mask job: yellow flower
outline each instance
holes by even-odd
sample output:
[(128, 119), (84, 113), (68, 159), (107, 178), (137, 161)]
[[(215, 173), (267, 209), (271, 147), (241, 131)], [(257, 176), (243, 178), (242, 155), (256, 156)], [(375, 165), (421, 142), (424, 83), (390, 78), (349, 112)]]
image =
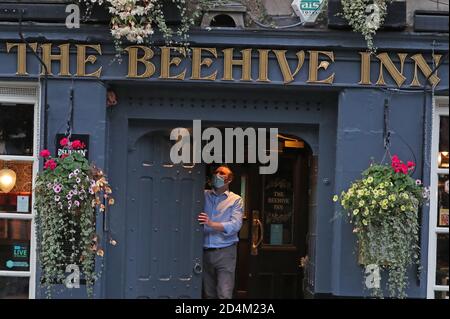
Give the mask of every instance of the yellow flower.
[(403, 205), (400, 207), (402, 211), (406, 211), (406, 207)]
[(363, 219), (362, 222), (366, 227), (368, 224), (367, 220)]
[(369, 183), (372, 183), (373, 181), (373, 177), (371, 176), (370, 175), (367, 179), (368, 184)]
[(366, 216), (369, 215), (369, 211), (368, 208), (365, 208), (364, 213), (362, 213)]
[(333, 197), (333, 201), (336, 202), (337, 202), (339, 198), (338, 195), (334, 195)]
[(392, 194), (393, 195), (389, 195), (389, 200), (394, 201), (396, 200), (396, 196)]
[(387, 210), (388, 208), (388, 206), (386, 205), (381, 205), (382, 209)]
[(364, 206), (365, 202), (362, 200), (360, 201), (359, 202), (359, 207), (360, 207)]
[(359, 213), (359, 209), (355, 209), (354, 211), (353, 209), (353, 215), (357, 215)]

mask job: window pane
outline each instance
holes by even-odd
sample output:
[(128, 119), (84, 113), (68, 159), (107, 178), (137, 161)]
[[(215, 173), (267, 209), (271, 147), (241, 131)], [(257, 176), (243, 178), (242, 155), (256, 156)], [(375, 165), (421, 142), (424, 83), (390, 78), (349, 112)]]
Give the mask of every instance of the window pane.
[(28, 299), (29, 295), (29, 277), (0, 277), (0, 299)]
[(447, 290), (446, 292), (442, 291), (435, 291), (435, 299), (449, 299), (449, 293)]
[(2, 182), (0, 179), (0, 217), (2, 213), (31, 213), (32, 192), (33, 162), (9, 161), (4, 161), (0, 160), (0, 170), (5, 168), (13, 172), (12, 175), (15, 175), (15, 183), (14, 181), (14, 177), (9, 177), (14, 186), (8, 193), (2, 192)]
[(437, 234), (437, 258), (436, 263), (437, 267), (436, 272), (436, 285), (449, 285), (449, 234)]
[(449, 227), (449, 176), (447, 175), (439, 174), (438, 191), (438, 210), (437, 227)]
[(23, 271), (29, 271), (30, 267), (29, 263), (30, 261), (30, 245), (31, 225), (31, 221), (27, 220), (7, 219), (0, 219), (0, 270)]
[(447, 116), (441, 116), (440, 119), (440, 127), (439, 148), (438, 161), (440, 169), (441, 168), (449, 168), (449, 117)]
[(8, 103), (0, 103), (0, 155), (16, 155), (31, 156), (33, 152), (33, 141), (34, 107), (33, 105), (29, 105)]

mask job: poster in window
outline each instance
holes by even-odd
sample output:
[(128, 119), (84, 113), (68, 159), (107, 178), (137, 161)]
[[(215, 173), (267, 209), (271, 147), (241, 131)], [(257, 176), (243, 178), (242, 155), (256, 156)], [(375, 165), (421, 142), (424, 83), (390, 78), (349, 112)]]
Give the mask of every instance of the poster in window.
[(293, 200), (293, 187), (292, 178), (278, 174), (274, 176), (269, 176), (265, 178), (264, 187), (264, 226), (265, 234), (269, 234), (269, 236), (265, 236), (265, 243), (271, 245), (288, 245), (292, 244), (292, 240)]

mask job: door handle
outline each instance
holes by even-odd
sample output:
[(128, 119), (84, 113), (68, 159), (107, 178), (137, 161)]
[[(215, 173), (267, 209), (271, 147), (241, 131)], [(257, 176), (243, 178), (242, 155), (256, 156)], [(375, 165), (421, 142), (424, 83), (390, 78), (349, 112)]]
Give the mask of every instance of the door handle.
[(200, 274), (202, 273), (202, 265), (198, 262), (196, 262), (193, 269), (194, 273), (199, 275)]
[(255, 256), (258, 255), (258, 248), (262, 242), (264, 237), (264, 228), (262, 223), (257, 216), (253, 218), (252, 229), (252, 241), (251, 254)]

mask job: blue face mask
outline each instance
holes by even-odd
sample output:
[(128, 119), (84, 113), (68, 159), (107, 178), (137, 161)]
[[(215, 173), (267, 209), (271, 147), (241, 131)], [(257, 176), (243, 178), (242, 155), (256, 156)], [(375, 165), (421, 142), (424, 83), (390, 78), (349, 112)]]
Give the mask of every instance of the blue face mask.
[(225, 181), (224, 178), (217, 174), (215, 175), (213, 175), (212, 186), (216, 189), (218, 189), (224, 186), (225, 185)]

